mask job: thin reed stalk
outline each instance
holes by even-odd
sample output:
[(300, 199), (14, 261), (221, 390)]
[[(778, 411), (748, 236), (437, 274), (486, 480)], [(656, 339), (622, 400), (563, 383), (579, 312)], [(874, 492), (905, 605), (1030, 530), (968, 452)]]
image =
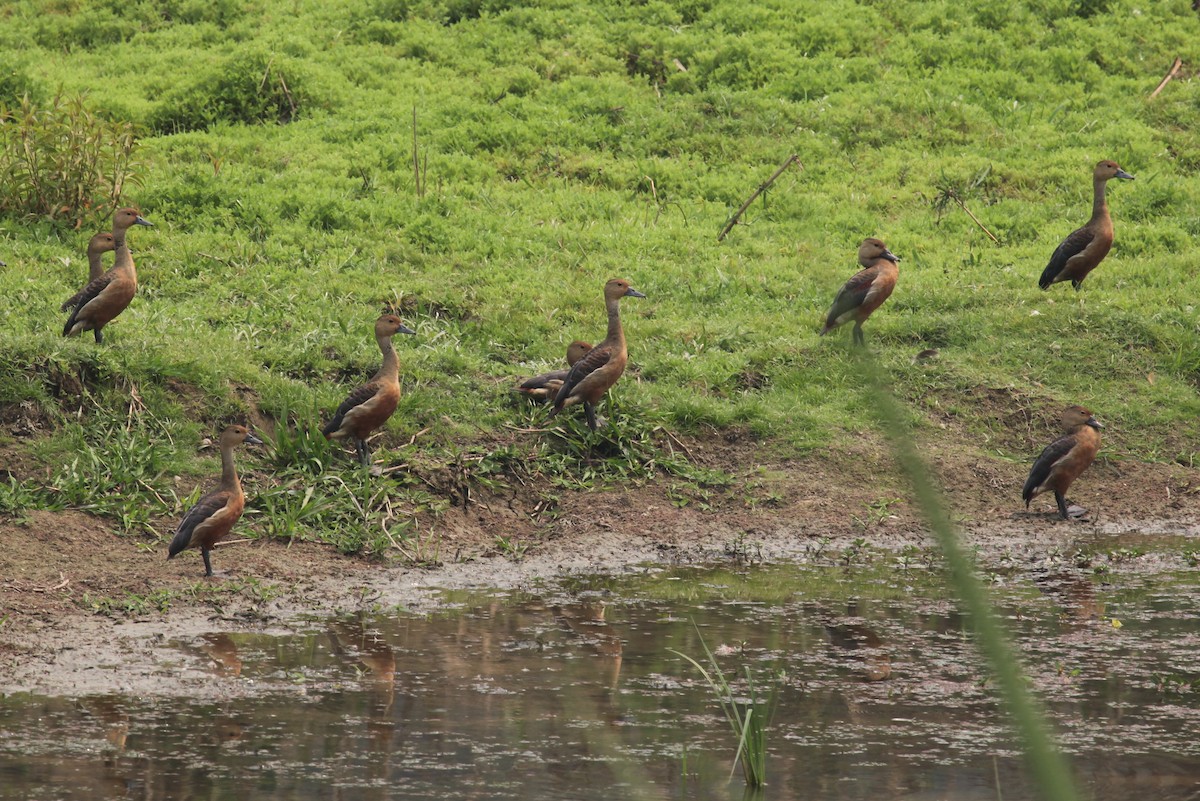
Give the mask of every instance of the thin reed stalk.
[(861, 360), (872, 408), (888, 439), (900, 467), (912, 486), (917, 505), (937, 539), (949, 569), (951, 582), (964, 611), (968, 614), (977, 644), (992, 668), (1003, 705), (1011, 717), (1019, 738), (1027, 765), (1033, 777), (1037, 796), (1048, 801), (1076, 801), (1078, 797), (1069, 766), (1050, 731), (1043, 707), (1030, 691), (1009, 636), (996, 615), (976, 574), (973, 562), (962, 547), (945, 505), (931, 478), (932, 472), (919, 454), (914, 441), (908, 432), (902, 409), (888, 387), (884, 371), (869, 354), (863, 353)]
[(782, 682), (776, 681), (768, 698), (762, 699), (748, 667), (745, 668), (748, 702), (740, 703), (735, 699), (733, 687), (697, 628), (696, 630), (708, 664), (708, 669), (693, 657), (673, 649), (672, 652), (690, 662), (700, 673), (716, 698), (738, 743), (734, 763), (742, 768), (743, 776), (748, 787), (760, 788), (766, 785), (766, 731), (777, 704), (779, 688)]

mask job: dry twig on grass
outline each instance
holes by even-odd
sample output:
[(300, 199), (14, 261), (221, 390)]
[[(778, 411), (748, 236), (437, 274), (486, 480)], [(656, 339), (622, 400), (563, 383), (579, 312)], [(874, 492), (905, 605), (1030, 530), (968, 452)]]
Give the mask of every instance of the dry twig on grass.
[(414, 104), (412, 112), (412, 163), (416, 196), (419, 200), (424, 197), (426, 189), (425, 179), (427, 175), (427, 154), (425, 158), (425, 167), (423, 171), (419, 151), (417, 120), (417, 109)]
[(937, 194), (932, 203), (933, 207), (937, 213), (939, 225), (946, 208), (951, 201), (958, 205), (979, 228), (996, 244), (1000, 244), (998, 238), (990, 232), (966, 205), (962, 195), (969, 195), (980, 189), (984, 188), (991, 169), (990, 165), (977, 173), (970, 181), (962, 185), (944, 175), (936, 185)]
[[(772, 185), (777, 178), (793, 163), (799, 163), (798, 154), (792, 154), (764, 183), (759, 186), (730, 218), (718, 236), (717, 241), (721, 242), (737, 223), (741, 216), (756, 198)], [(802, 170), (804, 165), (800, 164)]]
[(1182, 66), (1182, 61), (1180, 57), (1176, 57), (1172, 66), (1156, 87), (1148, 97), (1148, 100), (1154, 99), (1175, 76), (1180, 70)]
[(37, 587), (33, 588), (33, 591), (39, 593), (45, 593), (60, 590), (65, 588), (70, 584), (70, 580), (65, 575), (62, 571), (59, 571), (60, 577), (60, 583), (51, 587)]
[(947, 195), (957, 203), (970, 218), (995, 244), (999, 244), (998, 238), (990, 232), (970, 210), (955, 192), (951, 192)]
[(660, 427), (658, 428), (667, 436), (669, 440), (673, 442), (680, 447), (689, 459), (694, 462), (695, 458), (691, 452), (683, 442), (669, 430), (664, 427)]

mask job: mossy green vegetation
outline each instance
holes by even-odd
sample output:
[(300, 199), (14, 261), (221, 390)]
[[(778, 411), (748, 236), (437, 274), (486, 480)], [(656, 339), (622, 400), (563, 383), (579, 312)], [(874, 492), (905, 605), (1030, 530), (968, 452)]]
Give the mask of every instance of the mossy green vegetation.
[[(1185, 3), (1057, 0), (982, 3), (920, 2), (739, 3), (716, 1), (613, 3), (391, 0), (342, 7), (306, 0), (23, 0), (6, 6), (0, 32), (0, 104), (79, 96), (94, 115), (139, 131), (141, 169), (123, 195), (157, 225), (131, 236), (141, 287), (131, 307), (106, 330), (106, 344), (62, 339), (58, 304), (80, 286), (86, 237), (108, 223), (97, 214), (76, 231), (42, 215), (0, 217), (0, 291), (7, 303), (0, 329), (0, 405), (32, 409), (47, 425), (31, 459), (60, 466), (85, 443), (106, 441), (107, 420), (125, 415), (153, 459), (144, 481), (173, 509), (160, 477), (213, 470), (191, 460), (195, 439), (251, 412), (309, 427), (379, 365), (370, 327), (381, 309), (397, 310), (419, 334), (399, 344), (405, 395), (384, 439), (393, 460), (486, 455), (494, 446), (486, 433), (537, 423), (509, 397), (510, 381), (557, 364), (569, 340), (602, 338), (604, 280), (624, 276), (650, 297), (623, 308), (632, 366), (614, 392), (616, 411), (644, 432), (705, 433), (736, 426), (788, 455), (832, 447), (872, 426), (846, 336), (815, 336), (863, 236), (879, 236), (903, 259), (897, 292), (867, 325), (868, 343), (920, 421), (949, 418), (991, 443), (1005, 419), (986, 398), (997, 391), (1050, 425), (1060, 405), (1082, 403), (1104, 418), (1110, 456), (1192, 463), (1200, 429), (1200, 283), (1189, 249), (1199, 233), (1200, 86), (1186, 70), (1153, 101), (1146, 98), (1176, 56), (1200, 64), (1197, 20)], [(1112, 157), (1138, 179), (1110, 190), (1117, 245), (1079, 292), (1036, 284), (1057, 241), (1088, 218), (1091, 166)], [(744, 198), (793, 152), (804, 165), (786, 172), (721, 244), (715, 235)], [(317, 447), (317, 477), (350, 468)], [(944, 194), (949, 187), (999, 240), (997, 245)], [(564, 450), (533, 444), (515, 463)], [(939, 348), (938, 361), (912, 364), (921, 349)], [(580, 476), (590, 463), (577, 460), (562, 474)], [(130, 416), (130, 387), (139, 391), (139, 414)]]

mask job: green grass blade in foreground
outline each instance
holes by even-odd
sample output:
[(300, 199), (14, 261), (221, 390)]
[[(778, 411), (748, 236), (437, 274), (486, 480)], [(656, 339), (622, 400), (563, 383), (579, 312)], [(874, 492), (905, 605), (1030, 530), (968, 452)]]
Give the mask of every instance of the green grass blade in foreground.
[(961, 547), (945, 506), (930, 477), (931, 473), (919, 455), (912, 437), (908, 433), (901, 408), (886, 385), (884, 372), (868, 353), (859, 358), (867, 381), (872, 407), (881, 424), (903, 472), (911, 483), (918, 506), (938, 541), (950, 571), (952, 585), (971, 621), (977, 642), (994, 671), (1004, 705), (1014, 721), (1029, 768), (1033, 774), (1037, 795), (1049, 801), (1075, 801), (1078, 797), (1067, 761), (1051, 735), (1044, 711), (1029, 689), (1009, 637), (997, 618), (973, 569), (973, 563)]
[(732, 686), (697, 627), (696, 632), (711, 669), (711, 673), (698, 661), (689, 655), (673, 649), (669, 650), (690, 663), (699, 671), (718, 702), (738, 743), (731, 774), (740, 763), (747, 788), (760, 788), (765, 785), (766, 751), (766, 727), (768, 722), (764, 717), (771, 717), (777, 702), (781, 676), (777, 676), (771, 695), (765, 704), (761, 702), (748, 667), (746, 673), (749, 698), (748, 703), (741, 705), (735, 700)]

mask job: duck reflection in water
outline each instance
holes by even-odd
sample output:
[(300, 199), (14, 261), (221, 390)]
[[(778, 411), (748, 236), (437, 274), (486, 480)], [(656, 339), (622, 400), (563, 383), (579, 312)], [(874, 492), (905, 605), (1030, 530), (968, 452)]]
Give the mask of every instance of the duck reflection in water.
[(584, 642), (597, 655), (611, 660), (607, 685), (614, 688), (618, 685), (623, 657), (624, 642), (620, 636), (612, 632), (606, 619), (607, 604), (597, 599), (568, 604), (552, 605), (549, 608), (558, 623)]
[(118, 753), (124, 752), (130, 727), (129, 717), (125, 710), (125, 704), (121, 698), (114, 696), (91, 696), (81, 699), (78, 703), (78, 708), (100, 721), (105, 729), (105, 741)]
[(859, 663), (859, 674), (867, 682), (883, 681), (891, 677), (892, 669), (888, 647), (884, 640), (873, 629), (857, 620), (858, 616), (857, 604), (848, 604), (847, 614), (843, 619), (830, 614), (823, 615), (822, 623), (828, 640), (833, 647), (843, 652), (844, 656)]
[(372, 774), (379, 779), (386, 777), (391, 771), (391, 755), (394, 750), (393, 741), (400, 731), (398, 721), (404, 718), (403, 709), (393, 716), (397, 663), (396, 652), (381, 632), (368, 626), (363, 618), (358, 616), (334, 621), (326, 631), (331, 650), (347, 662), (353, 662), (368, 697), (368, 712), (366, 726), (374, 751), (385, 756), (373, 764)]
[(240, 658), (236, 644), (228, 634), (218, 632), (202, 635), (200, 649), (212, 660), (211, 667), (218, 676), (229, 677), (236, 677), (241, 675), (243, 664)]
[(1040, 591), (1062, 607), (1063, 615), (1067, 622), (1078, 626), (1102, 619), (1106, 606), (1096, 595), (1096, 586), (1087, 576), (1067, 570), (1036, 575), (1033, 580)]

